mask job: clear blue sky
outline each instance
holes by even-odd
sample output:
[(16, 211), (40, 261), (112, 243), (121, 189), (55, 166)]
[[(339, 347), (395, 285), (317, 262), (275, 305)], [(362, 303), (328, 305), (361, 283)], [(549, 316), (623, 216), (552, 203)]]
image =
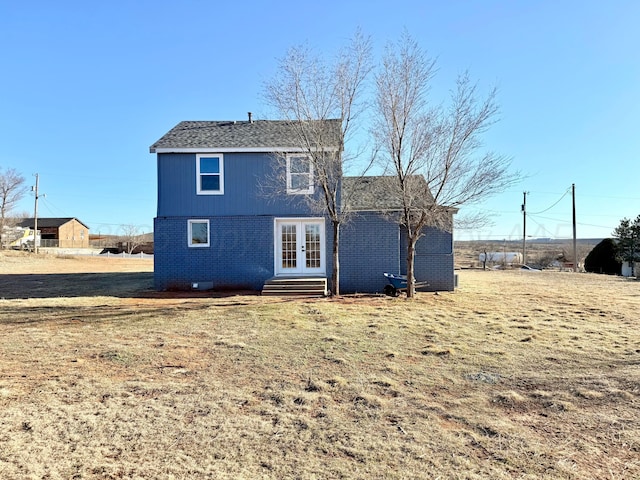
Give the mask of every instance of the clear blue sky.
[[(156, 206), (156, 164), (147, 148), (180, 120), (244, 120), (249, 110), (262, 119), (266, 108), (259, 98), (263, 83), (275, 72), (276, 60), (291, 46), (304, 43), (330, 56), (359, 28), (372, 37), (377, 52), (406, 29), (431, 55), (439, 57), (439, 70), (433, 96), (445, 95), (459, 73), (467, 69), (483, 88), (498, 85), (502, 119), (485, 137), (488, 148), (513, 157), (513, 166), (527, 177), (508, 191), (468, 210), (479, 208), (493, 213), (494, 225), (481, 231), (456, 232), (456, 238), (518, 239), (522, 237), (522, 191), (529, 191), (527, 233), (537, 237), (571, 237), (571, 196), (561, 197), (575, 182), (579, 238), (609, 236), (621, 218), (640, 215), (640, 1), (624, 1), (401, 1), (261, 1), (227, 2), (196, 0), (166, 1), (0, 1), (0, 167), (18, 169), (32, 185), (39, 172), (41, 193), (47, 194), (38, 207), (40, 216), (76, 217), (89, 225), (93, 233), (117, 233), (120, 224), (133, 224), (151, 232)], [(17, 210), (33, 213), (33, 196), (28, 194)]]

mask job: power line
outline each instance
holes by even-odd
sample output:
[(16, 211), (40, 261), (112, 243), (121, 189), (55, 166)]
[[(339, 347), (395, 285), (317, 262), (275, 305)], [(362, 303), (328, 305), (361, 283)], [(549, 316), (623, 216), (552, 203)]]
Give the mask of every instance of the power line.
[(548, 230), (545, 226), (537, 222), (534, 218), (530, 217), (531, 220), (541, 229), (548, 234), (550, 238), (554, 238), (556, 236)]
[(529, 216), (532, 220), (534, 217), (539, 219), (551, 221), (558, 223), (566, 224), (570, 224), (570, 221), (558, 219), (556, 218), (548, 217), (537, 215), (532, 215), (530, 214)]
[[(591, 194), (585, 193), (587, 194), (581, 194), (581, 198), (600, 198), (622, 200), (640, 200), (640, 197), (621, 196), (609, 195), (605, 195)], [(531, 193), (541, 195), (567, 195), (568, 191), (564, 193), (558, 192), (554, 192), (540, 191), (534, 190), (528, 192)], [(515, 191), (504, 192), (507, 193), (520, 193)], [(568, 187), (568, 190), (571, 190), (571, 187)]]
[(559, 203), (566, 197), (571, 189), (571, 187), (565, 191), (565, 193), (561, 196), (562, 197), (549, 207), (539, 212), (530, 213), (529, 215), (536, 215), (542, 213), (544, 213), (556, 206)]
[[(568, 224), (572, 223), (570, 221), (560, 220), (556, 218), (548, 217), (547, 217), (536, 215), (535, 218), (551, 221), (558, 223), (564, 224)], [(600, 225), (578, 222), (577, 221), (577, 225), (581, 226), (585, 226), (599, 228), (605, 228), (613, 230), (616, 227)]]
[[(49, 200), (43, 198), (43, 202), (48, 211), (50, 212), (54, 215), (62, 217), (74, 217), (70, 215), (68, 215), (56, 206), (52, 204)], [(54, 210), (58, 212), (62, 212), (63, 213), (58, 213), (54, 212)]]

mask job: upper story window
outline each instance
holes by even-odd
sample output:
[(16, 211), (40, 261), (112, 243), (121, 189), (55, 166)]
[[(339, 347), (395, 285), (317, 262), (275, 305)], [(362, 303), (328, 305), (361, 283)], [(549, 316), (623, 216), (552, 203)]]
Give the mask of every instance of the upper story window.
[(314, 190), (313, 179), (313, 166), (309, 157), (310, 156), (297, 154), (298, 155), (288, 155), (286, 158), (286, 171), (287, 193), (292, 194), (312, 194)]
[(222, 154), (198, 154), (196, 157), (196, 176), (197, 194), (202, 195), (220, 195), (224, 194), (224, 162)]

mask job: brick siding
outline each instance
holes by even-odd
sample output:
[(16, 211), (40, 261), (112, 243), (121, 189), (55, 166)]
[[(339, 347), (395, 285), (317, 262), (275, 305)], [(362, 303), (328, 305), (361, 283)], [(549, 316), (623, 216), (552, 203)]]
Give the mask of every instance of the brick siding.
[[(157, 217), (154, 222), (154, 268), (155, 288), (159, 290), (179, 290), (190, 289), (193, 283), (210, 283), (216, 289), (241, 289), (260, 290), (266, 280), (274, 275), (274, 216), (229, 216), (225, 217)], [(386, 284), (383, 273), (406, 273), (406, 236), (402, 238), (397, 223), (377, 213), (363, 213), (353, 217), (351, 221), (341, 226), (340, 258), (341, 293), (369, 293), (381, 292)], [(454, 290), (452, 241), (450, 233), (431, 230), (418, 243), (416, 251), (416, 280), (429, 282), (428, 290)], [(210, 247), (188, 248), (188, 219), (208, 219), (210, 223)], [(326, 237), (326, 270), (329, 281), (332, 269), (332, 231), (331, 222), (327, 221), (325, 225)]]
[(155, 252), (154, 256), (155, 286), (157, 290), (178, 289), (190, 289), (193, 282), (212, 282), (216, 289), (246, 289), (257, 290), (261, 289), (265, 280), (273, 276), (274, 257), (273, 232), (273, 216), (247, 216), (245, 217), (217, 217), (207, 218), (210, 222), (210, 246), (199, 248), (188, 247), (188, 218), (180, 217), (163, 217), (155, 219)]
[(342, 226), (340, 248), (340, 281), (342, 293), (367, 292), (373, 293), (382, 291), (386, 283), (383, 273), (398, 273), (399, 265), (398, 249), (399, 239), (398, 225), (377, 213), (362, 213), (355, 216), (347, 223)]

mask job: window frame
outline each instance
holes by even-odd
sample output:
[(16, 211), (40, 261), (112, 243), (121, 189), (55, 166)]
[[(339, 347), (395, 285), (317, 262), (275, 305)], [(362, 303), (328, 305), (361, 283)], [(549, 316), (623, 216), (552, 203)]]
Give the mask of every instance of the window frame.
[[(210, 219), (189, 219), (188, 222), (187, 234), (188, 238), (188, 248), (203, 248), (210, 247), (210, 233), (211, 235), (210, 226)], [(193, 243), (193, 224), (206, 224), (207, 228), (207, 238), (206, 243)]]
[[(286, 188), (287, 194), (314, 194), (314, 173), (313, 164), (311, 160), (311, 155), (303, 153), (292, 153), (286, 155)], [(309, 167), (309, 171), (304, 173), (304, 174), (308, 175), (309, 181), (306, 189), (297, 189), (292, 187), (291, 158), (303, 158), (307, 159)], [(299, 173), (294, 173), (294, 175), (303, 175)]]
[[(202, 153), (200, 154), (196, 154), (196, 191), (197, 195), (224, 195), (224, 155), (221, 153)], [(201, 173), (201, 158), (219, 158), (219, 173)], [(219, 175), (219, 190), (203, 190), (201, 187), (201, 177), (204, 175), (210, 176)]]

